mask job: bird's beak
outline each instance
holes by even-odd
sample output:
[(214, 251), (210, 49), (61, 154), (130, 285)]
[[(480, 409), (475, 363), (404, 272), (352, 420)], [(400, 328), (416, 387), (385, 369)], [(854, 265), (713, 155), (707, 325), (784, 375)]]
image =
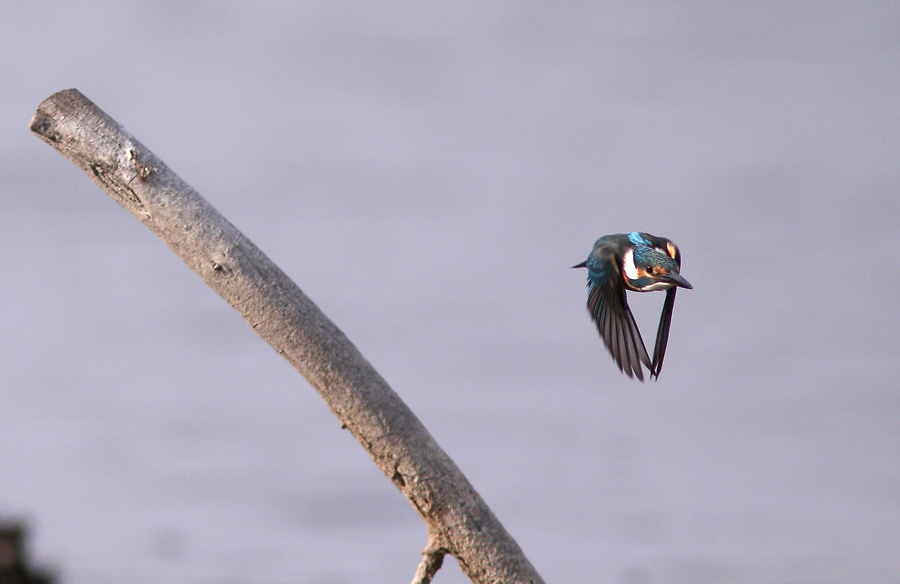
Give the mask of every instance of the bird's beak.
[(674, 285), (688, 289), (693, 289), (693, 286), (677, 272), (670, 272), (669, 274), (665, 275), (663, 279), (674, 284)]

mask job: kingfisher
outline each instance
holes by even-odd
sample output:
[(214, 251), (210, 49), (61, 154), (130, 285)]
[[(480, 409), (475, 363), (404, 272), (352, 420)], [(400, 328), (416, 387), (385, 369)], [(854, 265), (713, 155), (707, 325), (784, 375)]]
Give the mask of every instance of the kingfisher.
[[(648, 368), (651, 379), (659, 376), (665, 355), (677, 287), (692, 289), (692, 285), (680, 275), (681, 259), (679, 250), (670, 240), (643, 232), (630, 233), (606, 235), (597, 240), (587, 259), (572, 268), (588, 268), (587, 282), (589, 289), (587, 307), (607, 348), (622, 371), (629, 376), (644, 380), (641, 363)], [(626, 291), (649, 292), (665, 289), (666, 295), (657, 333), (653, 359), (650, 358), (626, 298)]]

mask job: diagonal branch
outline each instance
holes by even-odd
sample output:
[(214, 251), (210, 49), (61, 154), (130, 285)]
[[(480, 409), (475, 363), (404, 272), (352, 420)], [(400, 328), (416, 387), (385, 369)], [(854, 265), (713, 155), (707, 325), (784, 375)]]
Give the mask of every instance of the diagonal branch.
[(368, 452), (375, 463), (415, 507), (426, 523), (431, 541), (423, 564), (439, 567), (435, 550), (445, 550), (456, 557), (463, 571), (476, 583), (541, 583), (541, 579), (518, 546), (447, 454), (443, 451), (412, 412), (337, 327), (306, 296), (272, 261), (158, 158), (76, 89), (60, 91), (41, 103), (29, 128), (88, 174), (107, 193), (154, 232), (217, 293), (238, 311), (258, 334), (301, 373)]

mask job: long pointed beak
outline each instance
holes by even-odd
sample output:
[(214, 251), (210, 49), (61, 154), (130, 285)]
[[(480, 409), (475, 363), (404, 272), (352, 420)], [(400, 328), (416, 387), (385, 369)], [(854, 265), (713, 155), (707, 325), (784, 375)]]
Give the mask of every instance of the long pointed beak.
[(677, 272), (671, 272), (662, 278), (678, 286), (688, 289), (692, 289), (694, 287)]

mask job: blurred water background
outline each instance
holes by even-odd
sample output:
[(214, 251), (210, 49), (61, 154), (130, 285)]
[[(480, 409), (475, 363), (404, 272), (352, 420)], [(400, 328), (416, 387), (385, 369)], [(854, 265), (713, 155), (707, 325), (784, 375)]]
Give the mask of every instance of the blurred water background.
[[(64, 584), (153, 583), (339, 584), (409, 582), (427, 538), (420, 519), (306, 383), (152, 234), (26, 128), (39, 102), (56, 91), (75, 86), (127, 128), (259, 245), (356, 343), (454, 458), (549, 583), (900, 583), (900, 314), (896, 299), (900, 275), (900, 5), (887, 2), (481, 2), (82, 2), (5, 3), (0, 10), (0, 372), (0, 515), (28, 519), (37, 560), (58, 567)], [(657, 383), (640, 384), (620, 375), (588, 319), (583, 271), (571, 270), (600, 235), (632, 229), (670, 237), (682, 248), (683, 273), (696, 289), (679, 294), (665, 370)], [(662, 294), (632, 300), (645, 337), (652, 338)], [(467, 581), (451, 559), (435, 580), (442, 584)]]

